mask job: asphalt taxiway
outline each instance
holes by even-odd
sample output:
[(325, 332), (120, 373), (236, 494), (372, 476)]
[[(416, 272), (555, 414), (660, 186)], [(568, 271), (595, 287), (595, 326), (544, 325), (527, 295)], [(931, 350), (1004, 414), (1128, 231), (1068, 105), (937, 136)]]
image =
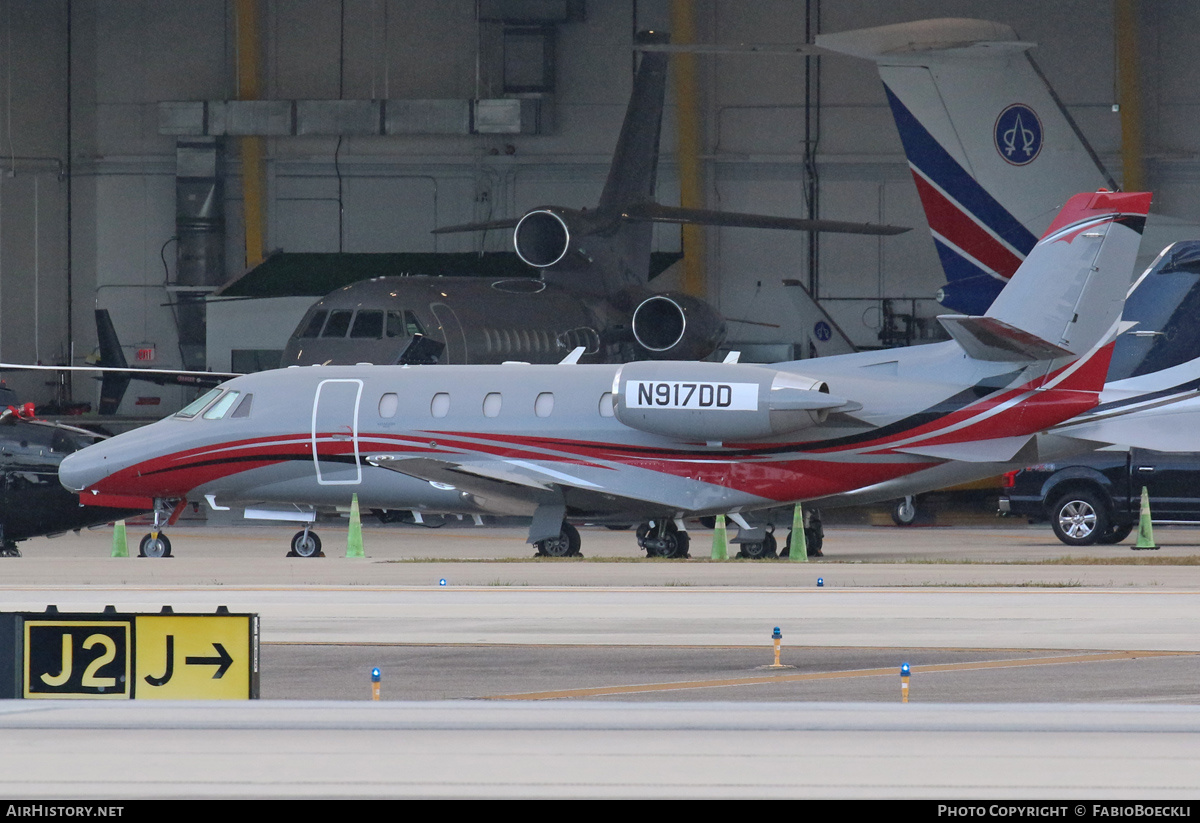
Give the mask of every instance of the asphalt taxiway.
[[(212, 611), (221, 606), (262, 615), (261, 701), (233, 705), (10, 701), (0, 711), (0, 728), (14, 744), (0, 752), (0, 792), (31, 786), (47, 797), (196, 796), (605, 796), (1188, 797), (1200, 785), (1200, 530), (1159, 529), (1159, 552), (1133, 552), (1128, 545), (1069, 550), (1040, 528), (829, 528), (825, 558), (809, 561), (708, 561), (705, 532), (693, 536), (691, 561), (636, 560), (630, 532), (584, 531), (584, 559), (534, 559), (519, 530), (366, 528), (366, 557), (347, 558), (335, 524), (322, 530), (327, 558), (285, 558), (288, 530), (271, 527), (175, 528), (173, 559), (111, 558), (111, 534), (101, 531), (27, 542), (23, 557), (3, 560), (3, 611), (71, 610)], [(368, 673), (373, 665), (383, 669), (382, 701), (371, 703)], [(910, 703), (900, 703), (899, 663), (911, 664)], [(771, 668), (773, 627), (782, 630), (781, 668)], [(151, 757), (156, 769), (116, 768)]]

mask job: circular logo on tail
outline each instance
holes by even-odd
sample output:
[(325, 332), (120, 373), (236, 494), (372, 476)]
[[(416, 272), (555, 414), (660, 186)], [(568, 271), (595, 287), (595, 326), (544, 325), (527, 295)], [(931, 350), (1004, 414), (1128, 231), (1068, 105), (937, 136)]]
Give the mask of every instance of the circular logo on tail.
[(1023, 104), (1012, 104), (1004, 109), (997, 118), (994, 130), (994, 140), (996, 148), (1002, 158), (1008, 163), (1019, 166), (1027, 165), (1037, 157), (1042, 147), (1043, 137), (1041, 121), (1031, 108)]

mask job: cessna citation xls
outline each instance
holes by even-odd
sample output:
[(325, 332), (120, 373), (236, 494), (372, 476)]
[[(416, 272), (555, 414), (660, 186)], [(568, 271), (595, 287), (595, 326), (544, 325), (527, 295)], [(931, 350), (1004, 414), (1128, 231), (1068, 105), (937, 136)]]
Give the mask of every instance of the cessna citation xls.
[[(307, 508), (345, 506), (356, 493), (362, 507), (470, 514), (517, 514), (531, 518), (530, 539), (543, 554), (578, 554), (577, 522), (646, 523), (638, 538), (660, 554), (674, 555), (687, 546), (682, 518), (762, 509), (844, 493), (951, 463), (1018, 461), (1037, 433), (1094, 408), (1103, 385), (1151, 196), (1103, 191), (1073, 196), (985, 315), (941, 317), (953, 341), (762, 366), (731, 363), (644, 361), (622, 365), (364, 366), (299, 367), (241, 376), (224, 384), (177, 415), (66, 457), (59, 478), (85, 503), (154, 507), (155, 522), (148, 553), (164, 553), (162, 529), (189, 498), (219, 507)], [(312, 550), (307, 528), (295, 538), (300, 554)]]

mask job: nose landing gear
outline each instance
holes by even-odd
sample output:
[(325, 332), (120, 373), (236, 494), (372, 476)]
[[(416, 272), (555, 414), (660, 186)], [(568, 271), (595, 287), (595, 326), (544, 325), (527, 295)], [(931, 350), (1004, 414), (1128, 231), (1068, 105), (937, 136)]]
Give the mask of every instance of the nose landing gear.
[(175, 500), (156, 498), (154, 502), (154, 524), (151, 532), (143, 537), (139, 544), (139, 557), (163, 558), (172, 556), (171, 542), (161, 530), (164, 525), (173, 525), (186, 505), (186, 499)]

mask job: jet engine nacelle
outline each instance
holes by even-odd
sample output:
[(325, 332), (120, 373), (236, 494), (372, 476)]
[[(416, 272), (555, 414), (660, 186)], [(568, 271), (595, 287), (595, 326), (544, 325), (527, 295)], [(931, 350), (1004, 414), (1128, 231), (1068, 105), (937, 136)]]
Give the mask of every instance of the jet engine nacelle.
[(696, 360), (709, 356), (725, 338), (725, 325), (723, 317), (703, 300), (676, 292), (664, 292), (644, 299), (634, 310), (632, 316), (632, 331), (637, 343), (647, 351), (653, 359)]
[(631, 428), (680, 440), (713, 442), (752, 440), (787, 434), (824, 422), (832, 409), (852, 410), (859, 406), (831, 394), (823, 381), (769, 367), (744, 364), (643, 361), (622, 365), (614, 377), (614, 408), (616, 419)]
[(579, 215), (572, 210), (553, 207), (542, 207), (530, 211), (521, 218), (514, 230), (514, 244), (516, 253), (522, 261), (533, 267), (544, 268), (552, 266), (560, 262), (570, 250), (572, 237), (581, 235)]

